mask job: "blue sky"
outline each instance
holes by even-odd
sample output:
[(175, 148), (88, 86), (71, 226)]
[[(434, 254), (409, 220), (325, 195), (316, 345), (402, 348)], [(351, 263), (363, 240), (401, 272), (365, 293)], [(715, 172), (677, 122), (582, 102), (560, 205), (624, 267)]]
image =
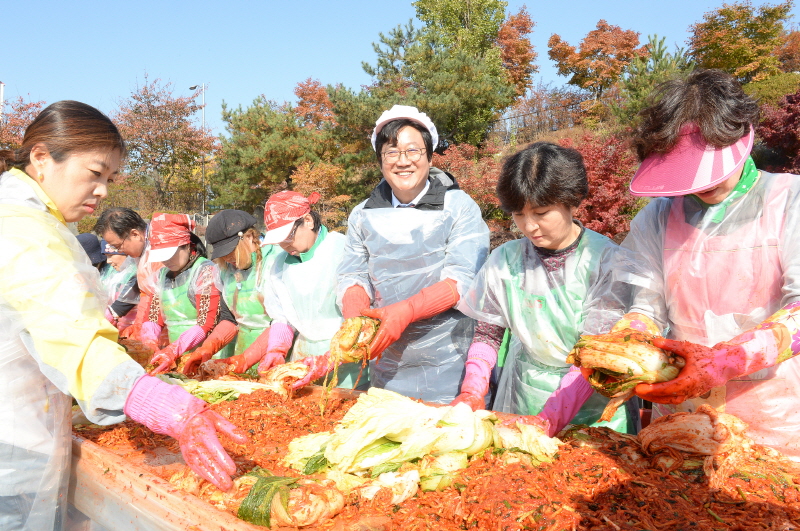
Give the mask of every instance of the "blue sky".
[[(247, 106), (260, 94), (277, 101), (294, 101), (293, 89), (298, 82), (312, 76), (325, 84), (339, 83), (357, 89), (371, 80), (361, 69), (361, 61), (374, 62), (373, 44), (379, 36), (416, 15), (410, 0), (389, 1), (341, 0), (228, 1), (114, 0), (99, 1), (2, 0), (0, 4), (6, 23), (0, 73), (7, 100), (18, 96), (50, 103), (66, 98), (84, 101), (110, 114), (147, 76), (172, 83), (176, 95), (188, 95), (190, 86), (206, 82), (206, 122), (217, 135), (225, 132), (220, 113), (223, 100), (230, 106)], [(566, 2), (509, 0), (508, 12), (516, 12), (524, 3), (536, 24), (531, 40), (537, 52), (539, 71), (534, 80), (563, 84), (547, 54), (547, 40), (554, 32), (575, 46), (601, 20), (639, 32), (644, 43), (650, 33), (666, 37), (668, 45), (685, 45), (689, 25), (702, 19), (703, 14), (722, 5), (722, 0), (613, 0), (605, 2), (577, 0)], [(800, 23), (800, 8), (794, 6), (792, 23)]]

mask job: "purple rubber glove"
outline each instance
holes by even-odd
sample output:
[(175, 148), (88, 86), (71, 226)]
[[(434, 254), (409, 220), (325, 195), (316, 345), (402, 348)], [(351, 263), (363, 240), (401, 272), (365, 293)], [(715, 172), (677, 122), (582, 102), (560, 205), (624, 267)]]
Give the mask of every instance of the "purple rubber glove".
[(272, 367), (281, 364), (285, 363), (285, 359), (288, 352), (291, 347), (294, 336), (294, 330), (289, 324), (273, 322), (270, 327), (269, 331), (267, 351), (261, 359), (257, 370), (260, 374), (265, 372)]
[(593, 393), (592, 387), (582, 376), (581, 371), (578, 367), (572, 366), (567, 374), (562, 378), (558, 389), (553, 392), (547, 400), (541, 412), (535, 416), (548, 422), (547, 435), (552, 437), (563, 429), (570, 422)]
[(143, 322), (139, 333), (139, 337), (142, 342), (147, 344), (150, 343), (157, 345), (162, 328), (158, 323), (150, 321)]
[(146, 426), (156, 433), (168, 435), (177, 439), (185, 462), (194, 472), (224, 491), (230, 490), (232, 483), (231, 477), (236, 471), (236, 465), (224, 449), (218, 439), (217, 432), (222, 432), (237, 443), (247, 443), (248, 439), (244, 432), (217, 413), (210, 410), (205, 402), (192, 396), (179, 386), (168, 384), (154, 377), (142, 376), (134, 385), (127, 398), (124, 408), (125, 414), (133, 420)]
[(174, 343), (176, 351), (180, 355), (200, 344), (206, 337), (206, 332), (200, 325), (194, 325), (182, 333)]
[(459, 403), (467, 403), (474, 411), (486, 409), (485, 398), (488, 391), (491, 374), (497, 359), (497, 351), (487, 344), (477, 341), (470, 346), (466, 363), (466, 374), (460, 390), (460, 394), (449, 405), (455, 405)]
[(324, 376), (334, 369), (335, 363), (330, 360), (330, 352), (326, 352), (325, 354), (318, 356), (309, 356), (299, 361), (309, 367), (309, 372), (302, 378), (298, 380), (292, 385), (292, 389), (297, 389), (303, 387), (316, 380)]

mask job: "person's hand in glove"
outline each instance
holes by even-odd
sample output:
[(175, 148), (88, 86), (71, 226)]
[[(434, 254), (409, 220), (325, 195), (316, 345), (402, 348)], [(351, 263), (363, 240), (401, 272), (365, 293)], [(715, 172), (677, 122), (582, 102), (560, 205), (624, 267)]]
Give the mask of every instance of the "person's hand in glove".
[(638, 384), (634, 392), (645, 400), (657, 403), (676, 404), (705, 394), (732, 379), (748, 375), (791, 358), (800, 352), (800, 343), (793, 340), (799, 332), (800, 303), (793, 303), (775, 313), (756, 328), (743, 333), (729, 341), (719, 343), (710, 348), (695, 343), (659, 338), (653, 340), (654, 345), (684, 358), (686, 364), (675, 379), (657, 384)]
[[(628, 329), (646, 333), (657, 336), (660, 335), (661, 331), (653, 320), (646, 315), (636, 312), (630, 312), (622, 316), (622, 318), (614, 324), (609, 333), (613, 334)], [(580, 371), (587, 383), (595, 369), (581, 367)], [(602, 338), (605, 334), (592, 337)]]
[(119, 339), (130, 339), (134, 340), (139, 338), (142, 325), (141, 323), (135, 323), (119, 332)]
[(224, 449), (218, 439), (217, 432), (222, 432), (235, 442), (241, 444), (249, 442), (244, 432), (217, 413), (211, 410), (205, 402), (194, 397), (179, 386), (171, 385), (151, 376), (142, 376), (134, 385), (127, 398), (123, 411), (129, 418), (146, 426), (154, 432), (171, 436), (178, 440), (184, 461), (196, 473), (222, 490), (227, 492), (233, 484), (231, 478), (236, 471), (236, 465)]
[(363, 309), (370, 309), (371, 300), (365, 289), (360, 285), (353, 285), (346, 290), (342, 298), (342, 315), (344, 319), (360, 316)]
[(473, 411), (486, 409), (485, 398), (488, 391), (492, 370), (496, 363), (497, 353), (495, 349), (483, 342), (476, 342), (471, 345), (468, 352), (468, 358), (465, 365), (466, 373), (460, 389), (460, 393), (449, 405), (455, 405), (462, 402), (468, 404)]
[(294, 337), (294, 329), (289, 325), (285, 323), (273, 322), (269, 329), (268, 342), (266, 346), (266, 352), (261, 359), (257, 370), (260, 375), (275, 366), (285, 363), (286, 356), (292, 344)]
[(459, 299), (456, 280), (447, 279), (423, 289), (415, 295), (404, 300), (381, 308), (362, 310), (361, 315), (381, 320), (379, 329), (369, 348), (371, 359), (378, 358), (387, 347), (398, 340), (409, 324), (435, 316), (455, 306)]
[(585, 403), (592, 395), (593, 389), (586, 379), (582, 377), (582, 371), (573, 365), (567, 374), (562, 377), (559, 388), (554, 391), (547, 400), (542, 410), (536, 417), (547, 423), (545, 431), (552, 438), (569, 424)]
[(156, 351), (149, 364), (157, 366), (148, 374), (153, 375), (157, 375), (176, 367), (176, 361), (180, 355), (177, 350), (176, 346), (172, 343), (163, 349)]
[(335, 363), (330, 358), (330, 351), (320, 356), (308, 356), (299, 361), (309, 367), (309, 372), (302, 378), (296, 381), (290, 388), (297, 389), (303, 387), (316, 380), (324, 376), (334, 369)]
[(182, 372), (185, 375), (194, 375), (201, 364), (211, 359), (212, 356), (221, 350), (235, 338), (238, 330), (237, 326), (229, 320), (222, 320), (217, 324), (209, 335), (198, 348), (193, 351), (188, 357)]

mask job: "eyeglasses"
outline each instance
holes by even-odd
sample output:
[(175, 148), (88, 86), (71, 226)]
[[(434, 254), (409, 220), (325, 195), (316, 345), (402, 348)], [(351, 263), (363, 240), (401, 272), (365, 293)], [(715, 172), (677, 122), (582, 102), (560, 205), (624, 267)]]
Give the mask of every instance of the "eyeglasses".
[(294, 226), (287, 237), (287, 238), (282, 241), (281, 244), (288, 244), (293, 242), (296, 233), (298, 229), (303, 223), (304, 219), (300, 218), (295, 222)]
[(412, 162), (416, 162), (420, 160), (421, 156), (425, 153), (426, 149), (412, 148), (405, 150), (391, 150), (381, 153), (385, 162), (396, 162), (402, 154), (405, 154), (408, 160)]

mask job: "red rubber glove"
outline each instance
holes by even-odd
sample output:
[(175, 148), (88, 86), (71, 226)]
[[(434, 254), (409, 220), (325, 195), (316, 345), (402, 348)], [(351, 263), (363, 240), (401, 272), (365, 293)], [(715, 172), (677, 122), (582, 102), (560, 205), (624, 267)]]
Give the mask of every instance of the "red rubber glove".
[(135, 323), (119, 332), (119, 339), (135, 339), (139, 338), (139, 335), (141, 327), (141, 323)]
[(171, 344), (163, 349), (156, 351), (150, 362), (151, 365), (157, 365), (149, 374), (154, 375), (160, 374), (169, 370), (176, 366), (176, 360), (180, 355), (175, 345)]
[(146, 426), (156, 433), (169, 435), (177, 439), (185, 462), (194, 472), (224, 491), (229, 490), (233, 484), (230, 476), (236, 472), (236, 465), (221, 445), (217, 437), (217, 431), (225, 434), (238, 444), (247, 443), (248, 439), (244, 432), (217, 413), (212, 411), (205, 402), (194, 397), (178, 385), (171, 385), (149, 376), (142, 376), (134, 385), (127, 398), (124, 408), (125, 414), (133, 420)]
[(292, 389), (297, 389), (303, 387), (316, 380), (324, 376), (329, 372), (334, 369), (335, 363), (330, 360), (330, 352), (326, 352), (325, 354), (318, 356), (309, 356), (299, 361), (309, 367), (309, 372), (302, 378), (298, 380), (292, 385)]
[(378, 332), (370, 345), (370, 359), (378, 358), (387, 347), (399, 339), (405, 329), (413, 322), (433, 317), (455, 306), (459, 299), (456, 280), (446, 279), (426, 288), (422, 289), (419, 293), (402, 301), (381, 308), (364, 310), (360, 313), (365, 316), (382, 320)]
[(497, 351), (487, 344), (478, 341), (470, 346), (466, 363), (466, 374), (460, 389), (460, 393), (449, 405), (455, 405), (459, 403), (467, 403), (473, 411), (486, 409), (485, 398), (488, 391), (492, 370), (496, 364), (497, 356)]
[(208, 361), (215, 354), (221, 350), (235, 338), (239, 328), (232, 321), (223, 320), (218, 323), (201, 345), (190, 354), (184, 366), (182, 373), (186, 375), (192, 375), (196, 373), (201, 363)]
[[(755, 352), (748, 352), (744, 345), (727, 342), (719, 343), (711, 348), (686, 341), (682, 342), (661, 338), (653, 339), (653, 345), (684, 358), (685, 364), (677, 378), (670, 381), (656, 384), (638, 384), (635, 389), (636, 394), (645, 400), (657, 403), (678, 404), (688, 399), (703, 395), (715, 387), (724, 385), (728, 380), (749, 374), (773, 365), (777, 356), (777, 350), (774, 345), (775, 338), (771, 330), (760, 330), (762, 338), (773, 344), (772, 348), (765, 344)], [(769, 357), (769, 350), (776, 354)]]
[(346, 290), (342, 298), (342, 314), (344, 319), (359, 316), (364, 309), (369, 309), (371, 304), (371, 300), (365, 289), (360, 285), (353, 285)]

